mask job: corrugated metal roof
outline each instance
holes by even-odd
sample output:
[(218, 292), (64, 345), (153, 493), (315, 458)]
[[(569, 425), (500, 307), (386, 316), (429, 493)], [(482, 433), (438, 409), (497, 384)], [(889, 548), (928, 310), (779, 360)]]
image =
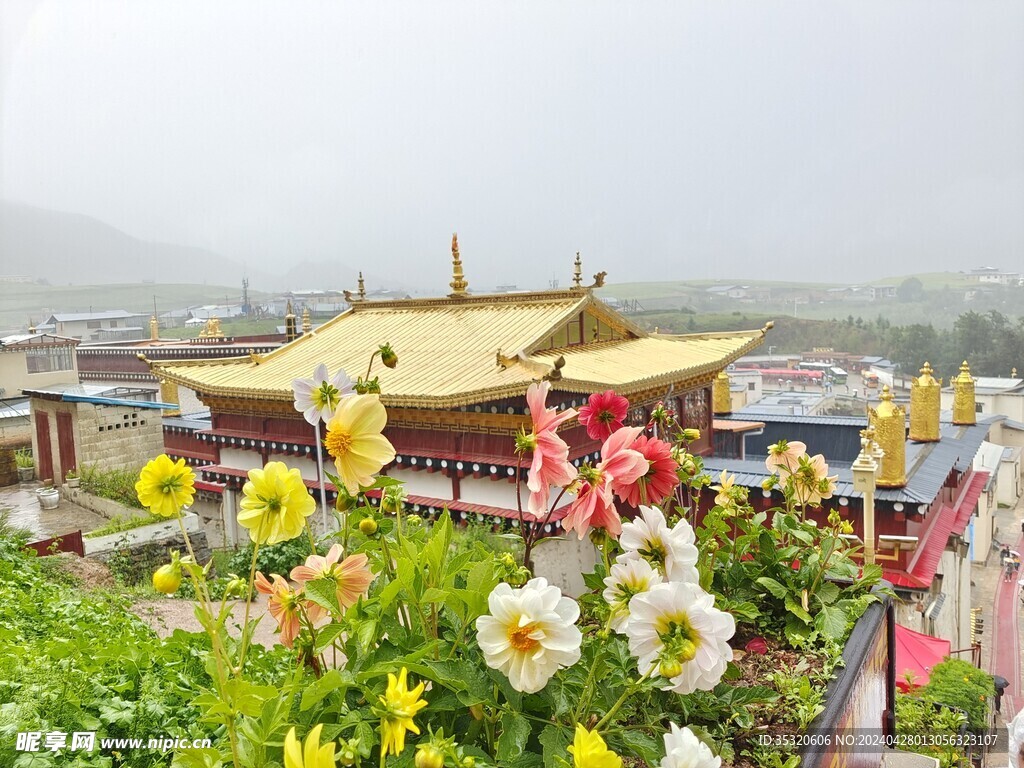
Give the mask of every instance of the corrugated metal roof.
[(143, 313), (134, 313), (121, 310), (111, 310), (107, 311), (78, 313), (56, 313), (51, 315), (46, 322), (54, 321), (59, 322), (71, 322), (91, 320), (116, 319), (120, 319), (132, 317), (142, 317)]
[[(356, 303), (352, 309), (297, 340), (261, 357), (150, 363), (153, 372), (203, 393), (251, 399), (290, 400), (292, 379), (310, 376), (317, 365), (323, 362), (332, 372), (342, 367), (353, 378), (364, 373), (372, 352), (382, 343), (391, 343), (400, 359), (396, 369), (376, 365), (373, 374), (379, 376), (384, 404), (405, 407), (448, 408), (524, 393), (527, 385), (547, 371), (558, 356), (566, 358), (556, 389), (573, 392), (587, 392), (613, 386), (624, 394), (684, 376), (712, 373), (761, 342), (766, 329), (747, 332), (674, 337), (649, 335), (584, 291), (553, 291), (446, 299)], [(621, 338), (537, 352), (582, 312), (595, 315)]]
[(908, 573), (925, 584), (930, 585), (934, 579), (937, 568), (947, 544), (950, 535), (956, 523), (957, 515), (954, 509), (943, 505), (935, 516), (919, 544), (912, 560), (908, 567)]
[(952, 530), (953, 534), (962, 535), (965, 531), (967, 526), (975, 510), (979, 498), (990, 476), (988, 472), (972, 472), (967, 481), (964, 489), (956, 503), (956, 519)]
[(852, 417), (848, 416), (804, 415), (783, 414), (759, 411), (756, 403), (739, 410), (733, 414), (719, 417), (717, 418), (736, 420), (745, 420), (749, 418), (772, 423), (793, 423), (848, 426), (858, 426), (865, 429), (867, 425), (866, 416)]

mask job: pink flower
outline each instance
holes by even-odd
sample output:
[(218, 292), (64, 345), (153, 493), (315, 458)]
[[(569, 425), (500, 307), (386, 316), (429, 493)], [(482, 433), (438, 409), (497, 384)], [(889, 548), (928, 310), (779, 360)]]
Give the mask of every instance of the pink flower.
[(589, 398), (589, 404), (580, 408), (579, 413), (579, 422), (587, 428), (587, 433), (591, 439), (605, 441), (616, 431), (622, 428), (628, 409), (628, 400), (624, 397), (617, 394), (612, 390), (608, 390), (603, 393), (592, 394)]
[(532, 383), (527, 391), (526, 398), (533, 422), (533, 432), (524, 438), (523, 444), (534, 453), (528, 474), (527, 487), (531, 492), (528, 504), (529, 512), (539, 518), (547, 514), (551, 486), (565, 487), (575, 479), (577, 472), (568, 461), (568, 445), (554, 432), (558, 426), (577, 415), (576, 409), (566, 409), (559, 413), (556, 408), (546, 408), (546, 398), (550, 388), (550, 382)]
[(615, 508), (612, 493), (612, 484), (630, 485), (647, 472), (649, 465), (647, 459), (639, 452), (629, 448), (642, 431), (642, 427), (620, 428), (606, 440), (601, 450), (602, 459), (595, 468), (586, 468), (581, 474), (585, 481), (571, 506), (568, 514), (563, 521), (565, 531), (575, 530), (581, 540), (592, 526), (606, 529), (613, 538), (617, 538), (622, 528), (621, 518)]
[(286, 580), (278, 574), (271, 574), (273, 581), (268, 580), (261, 572), (257, 572), (254, 582), (255, 589), (268, 596), (268, 610), (279, 626), (281, 643), (291, 649), (301, 628), (301, 611), (305, 608), (308, 619), (314, 623), (324, 616), (324, 610), (317, 604), (302, 601), (301, 590), (293, 590)]
[(806, 454), (806, 445), (799, 441), (792, 441), (780, 440), (779, 442), (768, 447), (768, 456), (765, 463), (769, 472), (777, 473), (781, 476), (794, 472), (798, 467), (800, 457)]
[(612, 488), (615, 494), (628, 505), (635, 507), (642, 505), (657, 505), (673, 492), (679, 481), (676, 471), (677, 465), (671, 454), (672, 446), (661, 440), (641, 435), (632, 444), (631, 449), (638, 452), (647, 460), (647, 471), (633, 483), (624, 482), (619, 478), (615, 478)]
[(768, 651), (768, 646), (764, 638), (757, 636), (748, 641), (745, 647), (746, 652), (758, 655), (765, 655)]
[(345, 609), (354, 605), (367, 590), (375, 577), (368, 567), (368, 561), (365, 554), (350, 555), (341, 561), (342, 548), (340, 544), (334, 544), (326, 556), (310, 555), (304, 565), (294, 567), (290, 574), (292, 580), (302, 583), (318, 579), (329, 579), (335, 583), (337, 600), (340, 606)]

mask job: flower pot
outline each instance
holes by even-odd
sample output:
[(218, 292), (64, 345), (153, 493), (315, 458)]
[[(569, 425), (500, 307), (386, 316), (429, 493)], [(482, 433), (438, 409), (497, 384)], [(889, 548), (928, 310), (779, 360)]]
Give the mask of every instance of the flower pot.
[(27, 482), (34, 479), (35, 469), (34, 467), (17, 467), (19, 482)]
[(65, 483), (70, 488), (78, 488), (81, 480), (77, 477), (67, 477)]
[(37, 496), (41, 509), (55, 509), (59, 506), (60, 498), (59, 491), (55, 488), (45, 488), (36, 491)]

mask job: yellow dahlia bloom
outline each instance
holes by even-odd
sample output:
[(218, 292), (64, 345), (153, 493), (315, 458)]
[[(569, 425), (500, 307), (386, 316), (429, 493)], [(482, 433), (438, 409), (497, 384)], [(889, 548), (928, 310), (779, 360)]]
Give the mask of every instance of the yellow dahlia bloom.
[(248, 529), (251, 540), (259, 544), (273, 544), (294, 538), (301, 533), (306, 518), (315, 511), (316, 503), (313, 497), (309, 494), (298, 469), (290, 469), (282, 462), (270, 461), (263, 468), (248, 471), (249, 481), (244, 484), (240, 511), (237, 516), (238, 523)]
[(192, 504), (195, 492), (194, 487), (195, 476), (191, 469), (186, 466), (184, 459), (173, 461), (165, 454), (161, 454), (146, 464), (140, 473), (140, 479), (136, 482), (135, 487), (139, 501), (154, 514), (166, 517), (178, 517), (182, 507)]
[(608, 748), (597, 731), (588, 731), (582, 724), (577, 724), (575, 733), (574, 744), (568, 747), (568, 751), (572, 754), (575, 768), (622, 768), (622, 758)]
[(425, 686), (424, 681), (410, 691), (407, 686), (407, 669), (403, 666), (397, 679), (392, 673), (388, 675), (388, 685), (384, 696), (379, 697), (383, 707), (381, 722), (381, 748), (384, 754), (400, 754), (404, 750), (406, 730), (411, 731), (417, 735), (421, 732), (412, 719), (420, 709), (426, 707), (428, 702), (420, 698)]
[(286, 736), (284, 747), (284, 762), (285, 768), (335, 768), (336, 763), (334, 742), (329, 742), (320, 747), (319, 740), (322, 725), (318, 724), (310, 732), (307, 737), (304, 748), (296, 736), (296, 730), (293, 726)]
[(361, 486), (370, 486), (374, 481), (374, 475), (394, 459), (396, 454), (393, 445), (381, 434), (387, 422), (387, 414), (377, 395), (359, 395), (342, 399), (333, 415), (327, 423), (327, 432), (324, 443), (329, 454), (333, 457), (339, 478), (349, 493), (353, 495), (357, 494)]

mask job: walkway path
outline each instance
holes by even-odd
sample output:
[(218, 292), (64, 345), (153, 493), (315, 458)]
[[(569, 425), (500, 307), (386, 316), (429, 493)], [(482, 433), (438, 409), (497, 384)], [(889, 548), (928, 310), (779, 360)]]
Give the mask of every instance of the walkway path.
[[(1008, 720), (1016, 713), (1021, 702), (1021, 656), (1018, 608), (1020, 604), (1017, 598), (1020, 588), (1015, 577), (1008, 581), (1000, 577), (996, 586), (993, 610), (992, 649), (989, 667), (990, 673), (1003, 675), (1010, 682), (1006, 692), (1004, 715)], [(1019, 537), (1011, 548), (1021, 553), (1024, 546), (1024, 537)]]

